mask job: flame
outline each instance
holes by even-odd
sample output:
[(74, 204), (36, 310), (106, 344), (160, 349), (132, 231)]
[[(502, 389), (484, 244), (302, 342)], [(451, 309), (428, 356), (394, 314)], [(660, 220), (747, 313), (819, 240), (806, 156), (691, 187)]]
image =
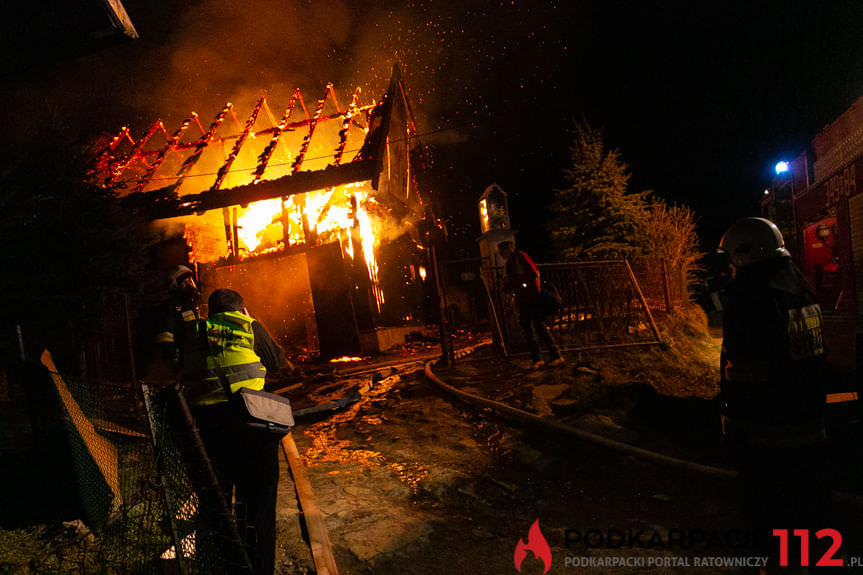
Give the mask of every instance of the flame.
[(254, 252), (257, 249), (261, 242), (260, 234), (265, 228), (273, 223), (274, 215), (281, 213), (281, 201), (278, 199), (270, 199), (257, 202), (250, 204), (244, 214), (238, 218), (237, 226), (239, 238), (250, 252)]
[(340, 363), (355, 362), (362, 361), (362, 357), (352, 356), (342, 356), (342, 357), (331, 359), (329, 363)]
[[(375, 253), (380, 243), (382, 223), (368, 211), (376, 204), (367, 182), (359, 182), (324, 190), (320, 190), (289, 197), (283, 201), (279, 199), (265, 200), (252, 203), (246, 208), (240, 208), (237, 222), (240, 260), (285, 248), (285, 241), (291, 247), (307, 244), (317, 238), (316, 243), (339, 241), (346, 256), (354, 260), (359, 242), (379, 311), (385, 299), (378, 280), (379, 269)], [(306, 228), (311, 237), (305, 238)], [(289, 228), (285, 234), (284, 225)]]

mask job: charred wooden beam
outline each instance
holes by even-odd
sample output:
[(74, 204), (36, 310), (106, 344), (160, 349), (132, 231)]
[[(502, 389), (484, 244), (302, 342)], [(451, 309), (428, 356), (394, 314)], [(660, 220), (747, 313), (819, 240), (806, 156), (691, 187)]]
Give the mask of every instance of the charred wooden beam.
[(125, 9), (121, 0), (104, 0), (104, 4), (111, 22), (113, 26), (127, 36), (134, 39), (140, 38), (129, 16)]
[(277, 179), (223, 190), (219, 189), (196, 194), (178, 196), (172, 186), (148, 192), (140, 192), (130, 194), (122, 199), (152, 220), (199, 214), (209, 210), (238, 205), (245, 206), (256, 201), (289, 196), (351, 183), (372, 180), (375, 174), (376, 166), (375, 158), (338, 165), (331, 165), (322, 170), (306, 172), (300, 172)]

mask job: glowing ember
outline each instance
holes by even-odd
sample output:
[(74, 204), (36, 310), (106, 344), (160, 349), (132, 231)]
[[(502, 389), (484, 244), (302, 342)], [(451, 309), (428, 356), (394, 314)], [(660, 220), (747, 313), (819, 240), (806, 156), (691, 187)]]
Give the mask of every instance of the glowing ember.
[(342, 357), (331, 359), (329, 363), (340, 363), (355, 362), (362, 361), (362, 357), (352, 356), (342, 356)]

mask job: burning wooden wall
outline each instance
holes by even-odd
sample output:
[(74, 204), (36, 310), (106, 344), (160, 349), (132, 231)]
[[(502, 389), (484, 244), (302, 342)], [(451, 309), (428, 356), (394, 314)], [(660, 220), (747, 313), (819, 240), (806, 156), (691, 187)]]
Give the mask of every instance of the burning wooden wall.
[[(425, 210), (411, 174), (411, 149), (418, 144), (405, 91), (395, 67), (390, 85), (380, 101), (363, 102), (359, 88), (353, 92), (348, 105), (341, 106), (332, 84), (327, 84), (322, 98), (310, 109), (297, 89), (277, 120), (267, 99), (261, 97), (243, 122), (229, 102), (205, 128), (194, 113), (170, 133), (159, 119), (136, 140), (125, 126), (100, 153), (92, 177), (165, 226), (181, 231), (189, 245), (190, 262), (198, 266), (205, 296), (216, 287), (232, 287), (244, 295), (249, 310), (286, 344), (320, 350), (325, 357), (359, 353), (359, 332), (380, 327), (386, 318), (419, 319), (414, 304), (421, 248), (416, 225)], [(380, 262), (381, 253), (392, 255)], [(408, 249), (385, 248), (408, 245)]]

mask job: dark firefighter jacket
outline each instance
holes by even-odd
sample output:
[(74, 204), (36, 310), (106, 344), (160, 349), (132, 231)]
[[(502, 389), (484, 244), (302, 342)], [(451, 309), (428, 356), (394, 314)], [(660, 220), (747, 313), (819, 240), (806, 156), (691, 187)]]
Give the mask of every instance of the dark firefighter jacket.
[(729, 437), (751, 447), (770, 448), (786, 448), (810, 445), (824, 439), (823, 413), (825, 400), (822, 381), (825, 357), (822, 336), (822, 314), (807, 281), (790, 258), (779, 258), (739, 269), (726, 294), (721, 361), (721, 395), (726, 407), (726, 430)]
[(177, 370), (183, 362), (183, 346), (184, 332), (186, 324), (198, 320), (197, 309), (195, 298), (175, 289), (160, 306), (157, 315), (157, 331), (155, 341), (160, 358), (165, 364)]
[(272, 339), (263, 327), (251, 317), (239, 312), (214, 313), (207, 320), (188, 323), (184, 345), (184, 364), (182, 370), (182, 378), (192, 405), (208, 405), (227, 401), (220, 378), (224, 378), (229, 385), (232, 393), (243, 387), (260, 390), (264, 387), (267, 369), (277, 369), (286, 363), (284, 352)]

